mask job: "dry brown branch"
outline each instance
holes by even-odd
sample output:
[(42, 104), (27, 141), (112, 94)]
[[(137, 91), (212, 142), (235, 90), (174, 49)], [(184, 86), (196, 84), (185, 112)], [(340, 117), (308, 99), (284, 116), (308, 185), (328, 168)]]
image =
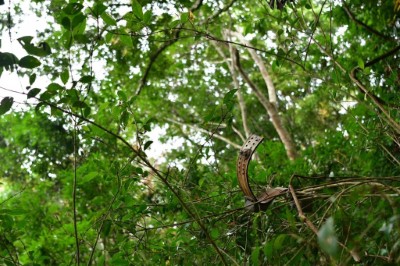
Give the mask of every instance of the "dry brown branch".
[(211, 21), (216, 18), (223, 13), (229, 10), (232, 5), (238, 0), (231, 0), (229, 3), (222, 8), (220, 9), (212, 15), (203, 21), (200, 22), (200, 24), (206, 24), (210, 22)]
[[(247, 48), (247, 49), (254, 61), (258, 67), (267, 87), (268, 91), (269, 101), (273, 104), (277, 105), (276, 90), (270, 75), (269, 74), (261, 57), (254, 49)], [(244, 37), (241, 33), (232, 31), (227, 31), (228, 34), (235, 37), (241, 42), (250, 48), (250, 44)]]
[(190, 124), (186, 124), (175, 120), (173, 119), (169, 119), (168, 117), (167, 121), (171, 122), (180, 126), (186, 126), (191, 128), (197, 131), (207, 134), (207, 135), (218, 139), (223, 141), (228, 144), (237, 149), (240, 149), (241, 147), (241, 146), (226, 138), (218, 134), (210, 132), (211, 131), (206, 130), (195, 125)]
[(239, 53), (236, 53), (235, 56), (236, 67), (239, 72), (246, 83), (247, 83), (254, 93), (267, 112), (271, 120), (273, 125), (279, 136), (285, 148), (287, 155), (290, 160), (294, 160), (297, 156), (297, 153), (292, 139), (289, 133), (283, 125), (282, 121), (277, 109), (276, 105), (272, 104), (264, 95), (262, 91), (253, 83), (247, 74), (243, 69), (240, 63)]
[(242, 134), (236, 127), (232, 126), (232, 130), (240, 137), (243, 142), (247, 139), (242, 135)]
[(36, 97), (35, 98), (43, 104), (54, 108), (64, 113), (80, 119), (94, 126), (108, 134), (114, 137), (120, 141), (136, 155), (144, 165), (150, 169), (175, 196), (178, 200), (182, 206), (185, 211), (194, 219), (204, 233), (207, 239), (217, 254), (223, 264), (224, 265), (228, 265), (224, 256), (221, 250), (213, 239), (210, 235), (204, 223), (200, 219), (199, 215), (194, 211), (190, 207), (180, 195), (180, 194), (172, 185), (168, 180), (166, 176), (153, 165), (141, 150), (138, 150), (131, 145), (126, 139), (103, 126), (83, 116), (68, 110), (62, 108), (54, 104), (40, 99)]
[[(146, 84), (149, 74), (153, 64), (154, 64), (159, 55), (170, 46), (179, 40), (181, 29), (176, 29), (173, 38), (167, 41), (161, 46), (156, 50), (156, 52), (151, 55), (148, 63), (146, 67), (143, 75), (139, 82), (138, 88), (137, 89), (135, 95), (139, 95)], [(197, 0), (188, 11), (193, 12), (197, 10), (201, 7), (203, 1), (201, 0)]]
[(292, 185), (290, 183), (289, 187), (289, 190), (291, 194), (298, 212), (298, 215), (301, 221), (305, 223), (316, 235), (318, 234), (318, 230), (310, 220), (305, 216), (299, 201), (297, 197), (296, 193)]
[[(315, 226), (305, 215), (303, 211), (300, 203), (298, 199), (295, 191), (292, 185), (293, 184), (289, 184), (289, 190), (291, 194), (298, 212), (298, 215), (301, 221), (305, 223), (316, 236), (318, 235), (318, 230)], [(344, 244), (339, 241), (337, 241), (338, 244), (349, 253), (355, 262), (360, 262), (361, 258), (358, 253), (353, 250), (349, 250)]]
[[(225, 55), (222, 49), (218, 44), (217, 42), (211, 42), (214, 47), (218, 53), (224, 60), (228, 66), (233, 82), (235, 89), (237, 89), (237, 93), (236, 94), (238, 99), (239, 107), (241, 112), (243, 129), (244, 129), (245, 133), (245, 138), (241, 137), (242, 141), (244, 141), (251, 135), (250, 130), (248, 126), (247, 119), (247, 113), (245, 104), (237, 76), (234, 65), (234, 59), (232, 58), (231, 59), (231, 62)], [(231, 44), (227, 44), (229, 45), (229, 50), (234, 49), (234, 48)], [(243, 134), (237, 134), (240, 136)], [(231, 56), (232, 57), (232, 56), (232, 52), (231, 51)]]

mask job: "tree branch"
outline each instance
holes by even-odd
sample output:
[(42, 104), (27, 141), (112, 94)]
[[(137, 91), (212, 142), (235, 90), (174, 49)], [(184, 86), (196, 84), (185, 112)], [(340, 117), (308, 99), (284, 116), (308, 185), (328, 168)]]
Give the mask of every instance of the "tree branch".
[(160, 54), (167, 48), (178, 40), (179, 35), (179, 31), (176, 31), (173, 39), (170, 40), (163, 44), (154, 54), (150, 56), (150, 59), (147, 65), (143, 75), (139, 82), (139, 84), (135, 94), (138, 95), (140, 94), (143, 88), (146, 84), (148, 77), (149, 74), (152, 67), (152, 66)]
[[(247, 113), (245, 103), (240, 87), (239, 82), (237, 78), (237, 74), (235, 70), (234, 63), (234, 59), (232, 53), (232, 51), (236, 49), (230, 44), (228, 44), (231, 57), (231, 61), (227, 58), (218, 43), (213, 41), (211, 43), (223, 59), (228, 66), (229, 71), (230, 71), (233, 82), (235, 89), (237, 89), (237, 96), (240, 110), (242, 119), (242, 123), (246, 138), (241, 138), (243, 142), (249, 137), (251, 133), (247, 122)], [(240, 136), (243, 134), (237, 134)]]
[[(354, 82), (365, 96), (369, 97), (377, 108), (383, 113), (384, 117), (384, 118), (388, 123), (390, 125), (400, 134), (400, 124), (391, 117), (390, 113), (383, 107), (382, 103), (384, 103), (381, 99), (369, 91), (357, 77), (357, 73), (360, 69), (360, 67), (356, 66), (358, 67), (353, 68), (350, 73), (349, 75), (350, 79)], [(365, 64), (365, 67), (369, 67), (382, 60), (390, 56), (395, 54), (400, 50), (400, 46), (397, 46), (391, 50), (382, 55), (381, 55)]]
[[(152, 66), (160, 54), (167, 48), (179, 40), (179, 36), (182, 29), (178, 28), (175, 32), (173, 38), (169, 40), (165, 43), (153, 54), (150, 57), (149, 63), (148, 63), (143, 75), (139, 82), (138, 88), (137, 89), (135, 95), (139, 95), (146, 84), (148, 77), (149, 74), (152, 67)], [(197, 0), (188, 11), (193, 12), (197, 10), (201, 7), (203, 1), (201, 0)]]
[(342, 0), (343, 5), (343, 9), (344, 9), (351, 20), (352, 20), (364, 28), (368, 31), (386, 40), (395, 41), (396, 41), (395, 39), (389, 36), (387, 36), (369, 26), (363, 22), (357, 19), (353, 13), (350, 10), (345, 2), (345, 1)]
[(367, 97), (369, 97), (377, 108), (381, 111), (384, 116), (384, 120), (391, 126), (396, 130), (396, 132), (400, 134), (400, 124), (394, 120), (388, 112), (383, 106), (377, 97), (373, 94), (369, 92), (369, 91), (364, 85), (356, 76), (357, 72), (359, 69), (359, 67), (355, 67), (351, 72), (349, 76), (351, 79)]
[(201, 22), (200, 24), (205, 24), (209, 22), (217, 17), (221, 14), (229, 9), (237, 0), (231, 0), (230, 2), (221, 9), (220, 9), (215, 13), (206, 19)]
[(239, 53), (236, 53), (236, 67), (243, 78), (252, 90), (269, 115), (273, 125), (279, 136), (285, 148), (287, 155), (290, 160), (294, 160), (297, 156), (297, 153), (292, 139), (290, 135), (286, 129), (283, 125), (282, 121), (277, 109), (276, 105), (272, 104), (264, 95), (260, 89), (254, 84), (243, 69), (240, 63)]
[[(258, 67), (267, 87), (268, 90), (269, 102), (273, 104), (277, 105), (276, 91), (270, 75), (269, 74), (262, 59), (261, 59), (260, 55), (258, 55), (254, 49), (247, 48), (251, 56)], [(235, 36), (237, 39), (248, 47), (252, 46), (250, 44), (244, 37), (241, 33), (228, 30), (227, 29), (227, 33), (232, 36)]]
[(228, 144), (237, 149), (240, 149), (241, 147), (240, 145), (235, 143), (228, 139), (218, 134), (209, 132), (209, 131), (199, 127), (195, 125), (186, 124), (173, 119), (167, 118), (166, 120), (172, 123), (176, 124), (180, 126), (187, 126), (197, 131), (201, 132), (218, 139), (223, 141)]
[[(183, 199), (180, 194), (168, 181), (166, 177), (156, 168), (150, 162), (147, 158), (145, 154), (140, 150), (135, 149), (129, 142), (119, 135), (115, 133), (101, 125), (83, 116), (62, 108), (52, 103), (46, 101), (40, 100), (40, 98), (35, 97), (38, 101), (44, 104), (52, 107), (64, 113), (78, 118), (100, 129), (119, 140), (137, 156), (143, 163), (148, 168), (155, 173), (155, 174), (174, 195), (178, 200), (182, 206), (185, 211), (194, 219), (204, 233), (207, 239), (218, 255), (224, 265), (228, 265), (223, 254), (220, 249), (215, 242), (211, 237), (206, 227), (199, 217), (197, 213), (192, 211), (187, 203)], [(20, 94), (25, 94), (24, 92)]]
[(77, 155), (78, 157), (77, 148), (77, 124), (75, 120), (73, 118), (74, 122), (73, 145), (74, 158), (73, 165), (74, 170), (73, 185), (72, 197), (73, 205), (73, 219), (74, 233), (76, 249), (76, 264), (79, 266), (80, 264), (80, 250), (78, 234), (77, 219), (76, 199), (77, 183)]
[(237, 89), (237, 96), (239, 104), (240, 110), (241, 110), (242, 122), (246, 137), (246, 139), (251, 135), (250, 128), (249, 130), (247, 119), (247, 113), (246, 106), (238, 80), (237, 75), (235, 68), (235, 52), (236, 48), (231, 44), (229, 44), (229, 49), (231, 60), (230, 64), (227, 62), (229, 66), (232, 76), (232, 78)]
[(214, 41), (226, 44), (232, 44), (236, 46), (253, 49), (253, 50), (263, 52), (267, 54), (283, 60), (285, 60), (294, 64), (298, 66), (303, 70), (305, 70), (305, 66), (295, 60), (285, 56), (266, 50), (252, 46), (248, 46), (244, 44), (238, 42), (226, 40), (222, 39), (210, 34), (207, 32), (203, 31), (193, 28), (177, 27), (179, 28), (173, 28), (178, 30), (183, 31), (191, 32), (197, 34), (194, 36), (199, 37), (202, 37), (212, 41)]
[[(318, 237), (318, 230), (312, 222), (305, 215), (302, 209), (300, 202), (297, 197), (296, 193), (291, 183), (289, 185), (289, 190), (291, 194), (297, 210), (299, 219), (307, 225), (314, 234)], [(360, 255), (359, 257), (358, 253), (353, 250), (349, 250), (344, 244), (339, 241), (337, 241), (338, 244), (348, 252), (352, 257), (355, 262), (360, 262), (361, 260)]]

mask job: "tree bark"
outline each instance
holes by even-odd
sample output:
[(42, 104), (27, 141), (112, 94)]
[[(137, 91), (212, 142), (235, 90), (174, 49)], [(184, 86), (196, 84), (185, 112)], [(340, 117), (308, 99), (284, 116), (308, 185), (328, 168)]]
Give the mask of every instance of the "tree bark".
[[(283, 124), (280, 116), (278, 112), (277, 105), (271, 102), (267, 99), (263, 93), (251, 80), (241, 66), (238, 52), (236, 50), (234, 56), (236, 57), (234, 61), (236, 64), (235, 66), (242, 77), (252, 90), (269, 115), (273, 125), (279, 136), (281, 140), (284, 145), (287, 155), (290, 160), (294, 160), (297, 156), (296, 148), (292, 139), (289, 133), (286, 129)], [(275, 91), (275, 88), (273, 88), (273, 91)], [(272, 88), (271, 90), (268, 90), (272, 92)], [(265, 65), (264, 67), (266, 72)]]
[[(248, 48), (247, 49), (258, 67), (264, 80), (268, 90), (269, 102), (274, 104), (277, 105), (277, 103), (276, 92), (275, 87), (269, 74), (261, 57), (257, 53), (254, 49)], [(235, 36), (237, 39), (248, 47), (251, 47), (251, 44), (245, 39), (243, 35), (237, 32), (229, 31), (228, 32), (231, 36)]]
[[(235, 68), (233, 59), (231, 53), (231, 61), (226, 57), (221, 48), (216, 42), (212, 42), (212, 43), (217, 51), (227, 64), (230, 71), (234, 86), (237, 91), (236, 96), (237, 94), (238, 101), (242, 119), (242, 123), (245, 134), (245, 139), (243, 139), (242, 134), (238, 134), (244, 142), (251, 134), (247, 121), (247, 113), (244, 99), (241, 91), (239, 82), (237, 78), (237, 74)], [(229, 45), (230, 50), (232, 49), (231, 45)]]
[(209, 131), (199, 127), (195, 125), (187, 124), (177, 121), (173, 119), (167, 119), (167, 121), (171, 122), (180, 126), (186, 126), (191, 128), (197, 131), (207, 134), (212, 137), (216, 138), (223, 141), (228, 144), (237, 149), (240, 149), (241, 147), (239, 144), (235, 143), (227, 138), (224, 137), (220, 135)]

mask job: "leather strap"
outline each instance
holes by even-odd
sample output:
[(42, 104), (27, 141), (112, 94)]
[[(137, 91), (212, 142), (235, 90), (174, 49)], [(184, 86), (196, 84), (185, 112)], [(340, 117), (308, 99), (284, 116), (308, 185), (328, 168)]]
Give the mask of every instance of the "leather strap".
[(283, 188), (279, 187), (275, 188), (268, 188), (258, 197), (253, 193), (249, 183), (248, 170), (248, 166), (252, 157), (252, 156), (259, 144), (263, 141), (263, 137), (255, 135), (251, 135), (246, 141), (243, 145), (240, 150), (239, 155), (237, 162), (237, 175), (239, 186), (244, 194), (246, 203), (245, 204), (246, 208), (251, 210), (255, 212), (266, 210), (271, 202), (278, 196), (287, 192), (287, 188)]
[(263, 141), (263, 137), (255, 135), (251, 135), (246, 141), (243, 145), (240, 150), (239, 155), (237, 162), (237, 174), (239, 185), (241, 189), (244, 194), (246, 199), (254, 202), (257, 201), (257, 198), (252, 191), (249, 184), (248, 171), (248, 166), (250, 162), (252, 156), (259, 144)]

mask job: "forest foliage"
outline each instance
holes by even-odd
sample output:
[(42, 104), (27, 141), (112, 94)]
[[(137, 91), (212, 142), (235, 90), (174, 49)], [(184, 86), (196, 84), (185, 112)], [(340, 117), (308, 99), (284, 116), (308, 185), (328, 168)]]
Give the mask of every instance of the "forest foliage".
[[(91, 0), (35, 0), (0, 4), (2, 38), (24, 49), (22, 57), (12, 50), (0, 49), (0, 75), (15, 73), (20, 81), (9, 88), (0, 83), (0, 263), (6, 265), (209, 265), (350, 265), (400, 265), (400, 38), (400, 1), (344, 0), (247, 1), (231, 0), (134, 0), (109, 1)], [(236, 163), (241, 145), (253, 134), (265, 137), (248, 169), (251, 186), (257, 194), (269, 187), (287, 188), (287, 193), (276, 198), (266, 211), (252, 212), (244, 206), (244, 197), (237, 180)], [(21, 37), (17, 30), (28, 10), (48, 25)], [(15, 91), (24, 97), (23, 103), (10, 95)]]

